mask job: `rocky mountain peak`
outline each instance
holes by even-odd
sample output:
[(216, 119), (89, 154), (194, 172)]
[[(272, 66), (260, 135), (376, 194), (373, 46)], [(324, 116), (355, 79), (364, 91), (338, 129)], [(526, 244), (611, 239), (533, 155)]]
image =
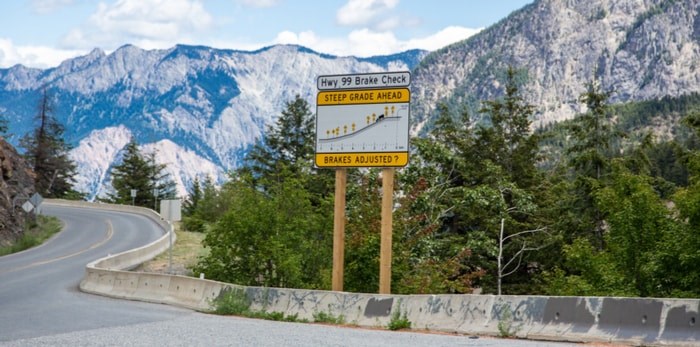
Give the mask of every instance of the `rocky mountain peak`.
[[(700, 91), (700, 70), (697, 62), (700, 55), (698, 13), (699, 0), (538, 0), (467, 40), (449, 46), (429, 55), (414, 72), (415, 114), (419, 117), (430, 115), (438, 102), (445, 101), (456, 103), (492, 99), (502, 93), (499, 82), (509, 65), (526, 71), (527, 77), (524, 93), (527, 100), (538, 107), (536, 124), (544, 124), (570, 118), (583, 110), (577, 100), (585, 88), (585, 84), (595, 78), (601, 81), (603, 89), (614, 91), (611, 101), (620, 102), (643, 100), (669, 95), (674, 96)], [(418, 130), (424, 120), (419, 118)]]

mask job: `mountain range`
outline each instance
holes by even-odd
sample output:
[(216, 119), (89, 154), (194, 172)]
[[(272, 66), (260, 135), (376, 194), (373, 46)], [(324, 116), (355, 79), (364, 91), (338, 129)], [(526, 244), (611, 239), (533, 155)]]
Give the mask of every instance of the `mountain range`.
[(610, 102), (617, 103), (654, 99), (666, 96), (677, 96), (700, 91), (700, 2), (696, 0), (540, 0), (528, 5), (474, 36), (436, 51), (425, 58), (413, 72), (414, 123), (421, 127), (428, 121), (438, 102), (470, 105), (472, 110), (477, 109), (479, 101), (492, 99), (502, 94), (502, 80), (509, 65), (524, 71), (524, 99), (537, 107), (535, 125), (543, 125), (571, 118), (578, 113), (587, 111), (578, 100), (587, 83), (597, 79), (604, 91), (612, 91)]
[(361, 73), (412, 69), (427, 53), (419, 50), (409, 51), (394, 55), (368, 58), (338, 57), (315, 52), (300, 46), (280, 45), (249, 52), (180, 45), (168, 50), (144, 50), (128, 44), (107, 55), (97, 48), (88, 55), (65, 61), (57, 67), (44, 70), (27, 68), (20, 65), (0, 70), (0, 112), (8, 118), (14, 141), (31, 129), (39, 91), (46, 87), (55, 98), (54, 113), (59, 122), (66, 125), (66, 138), (74, 147), (70, 156), (78, 164), (77, 190), (87, 193), (90, 200), (103, 195), (110, 190), (110, 167), (121, 159), (121, 150), (133, 138), (145, 153), (157, 151), (157, 160), (167, 165), (167, 169), (178, 186), (178, 193), (182, 197), (195, 177), (210, 177), (216, 182), (222, 182), (226, 176), (226, 171), (237, 167), (246, 151), (262, 134), (266, 126), (275, 120), (289, 101), (299, 94), (315, 108), (315, 80), (318, 75), (345, 73)]
[(56, 96), (56, 116), (67, 128), (68, 141), (75, 146), (72, 156), (79, 166), (78, 188), (93, 198), (109, 191), (109, 168), (119, 161), (122, 149), (133, 137), (146, 152), (156, 150), (179, 186), (180, 196), (195, 177), (209, 176), (220, 182), (225, 179), (225, 172), (240, 165), (243, 155), (282, 111), (286, 102), (299, 95), (315, 107), (316, 77), (320, 75), (412, 70), (411, 105), (412, 133), (420, 136), (428, 132), (437, 104), (466, 105), (474, 112), (482, 101), (502, 96), (503, 78), (509, 65), (521, 70), (525, 100), (536, 106), (535, 127), (571, 118), (585, 109), (578, 99), (588, 82), (598, 80), (604, 90), (613, 91), (610, 101), (619, 103), (682, 95), (700, 91), (700, 0), (537, 0), (471, 37), (431, 53), (415, 50), (394, 55), (368, 58), (340, 57), (315, 52), (304, 47), (281, 45), (250, 52), (181, 45), (165, 50), (144, 50), (128, 44), (107, 55), (98, 48), (87, 55), (65, 61), (59, 67), (44, 70), (27, 68), (20, 65), (0, 70), (0, 112), (9, 119), (13, 144), (30, 129), (40, 89), (46, 87)]

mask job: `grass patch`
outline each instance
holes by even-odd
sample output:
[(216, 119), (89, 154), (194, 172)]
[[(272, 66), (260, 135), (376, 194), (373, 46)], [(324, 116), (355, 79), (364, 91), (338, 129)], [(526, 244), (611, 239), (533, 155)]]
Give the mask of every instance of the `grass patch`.
[(25, 233), (17, 240), (9, 246), (0, 247), (0, 256), (18, 252), (40, 245), (62, 229), (62, 223), (55, 217), (39, 215), (36, 221), (29, 221), (27, 224)]
[(345, 317), (342, 315), (338, 316), (334, 316), (333, 314), (325, 312), (317, 312), (313, 314), (314, 322), (340, 325), (345, 323)]
[[(177, 239), (173, 247), (173, 271), (178, 274), (185, 275), (191, 275), (198, 276), (198, 274), (191, 274), (190, 268), (197, 263), (198, 257), (208, 255), (209, 249), (202, 247), (202, 241), (206, 234), (197, 232), (181, 231), (181, 223), (175, 223), (175, 228)], [(166, 251), (149, 261), (138, 267), (136, 271), (164, 273), (168, 271), (169, 263), (169, 251)]]
[(401, 313), (401, 309), (397, 309), (397, 310), (393, 312), (391, 316), (390, 321), (386, 327), (390, 330), (396, 330), (409, 329), (411, 328), (411, 324), (410, 320), (408, 320), (406, 312)]
[(212, 303), (214, 307), (213, 313), (224, 315), (232, 315), (250, 318), (290, 322), (308, 322), (308, 320), (298, 318), (298, 314), (284, 316), (286, 315), (282, 312), (277, 312), (255, 311), (250, 309), (251, 303), (243, 289), (233, 289), (225, 290)]

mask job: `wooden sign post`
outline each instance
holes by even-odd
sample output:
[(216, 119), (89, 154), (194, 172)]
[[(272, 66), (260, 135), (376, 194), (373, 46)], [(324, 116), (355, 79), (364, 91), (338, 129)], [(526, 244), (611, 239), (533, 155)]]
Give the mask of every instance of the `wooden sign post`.
[(384, 168), (382, 171), (382, 188), (381, 219), (381, 229), (380, 260), (379, 289), (379, 294), (391, 294), (391, 288), (392, 243), (393, 223), (393, 198), (394, 176), (394, 168)]
[(344, 267), (344, 250), (345, 228), (345, 220), (347, 169), (341, 168), (335, 170), (335, 190), (334, 213), (333, 251), (332, 286), (332, 291), (343, 291)]

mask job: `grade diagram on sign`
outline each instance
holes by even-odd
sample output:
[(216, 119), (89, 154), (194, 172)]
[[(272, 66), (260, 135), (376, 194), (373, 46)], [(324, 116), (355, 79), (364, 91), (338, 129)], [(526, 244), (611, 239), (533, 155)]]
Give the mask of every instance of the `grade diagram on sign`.
[(407, 140), (409, 107), (408, 103), (393, 103), (389, 104), (347, 105), (327, 106), (318, 109), (317, 138), (316, 151), (320, 153), (336, 153), (361, 151), (366, 152), (404, 152), (408, 150)]

